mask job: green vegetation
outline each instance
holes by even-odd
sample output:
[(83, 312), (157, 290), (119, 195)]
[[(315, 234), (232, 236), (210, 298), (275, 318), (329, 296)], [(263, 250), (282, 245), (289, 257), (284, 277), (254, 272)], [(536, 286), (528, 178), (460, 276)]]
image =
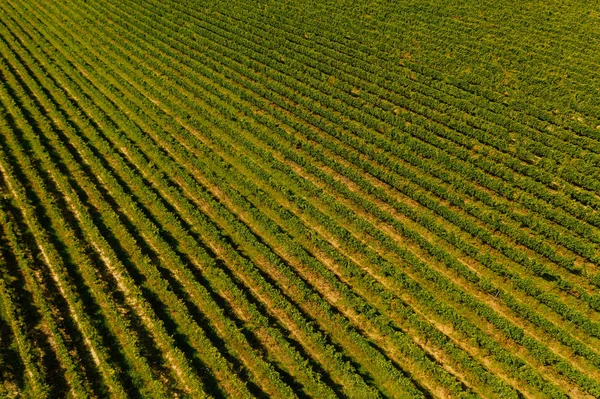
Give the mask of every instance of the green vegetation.
[(600, 397), (600, 100), (598, 93), (600, 8), (592, 2), (551, 0), (547, 2), (262, 0), (257, 1), (193, 0), (5, 0), (0, 3), (0, 398), (170, 398), (179, 397), (386, 398), (587, 398)]

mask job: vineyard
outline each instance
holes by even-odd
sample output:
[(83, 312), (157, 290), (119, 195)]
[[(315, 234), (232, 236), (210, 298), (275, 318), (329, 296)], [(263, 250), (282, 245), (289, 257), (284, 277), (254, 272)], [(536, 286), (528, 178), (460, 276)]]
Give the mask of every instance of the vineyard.
[(0, 398), (600, 398), (600, 5), (584, 1), (282, 0), (1, 0), (0, 5)]

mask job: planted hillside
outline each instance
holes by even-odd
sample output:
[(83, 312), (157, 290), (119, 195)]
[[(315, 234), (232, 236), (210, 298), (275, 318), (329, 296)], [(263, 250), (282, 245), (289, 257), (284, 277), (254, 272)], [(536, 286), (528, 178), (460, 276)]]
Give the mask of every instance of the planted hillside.
[(425, 1), (202, 0), (3, 0), (0, 9), (0, 398), (594, 398), (600, 395), (600, 80), (600, 6), (579, 0), (534, 2)]

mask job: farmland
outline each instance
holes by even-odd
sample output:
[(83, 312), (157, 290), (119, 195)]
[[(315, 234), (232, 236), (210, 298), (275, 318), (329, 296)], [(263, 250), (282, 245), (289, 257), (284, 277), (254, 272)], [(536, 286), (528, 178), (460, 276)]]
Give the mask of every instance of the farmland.
[(600, 397), (600, 10), (593, 2), (570, 1), (292, 0), (4, 0), (0, 2), (0, 398), (11, 398), (591, 398)]

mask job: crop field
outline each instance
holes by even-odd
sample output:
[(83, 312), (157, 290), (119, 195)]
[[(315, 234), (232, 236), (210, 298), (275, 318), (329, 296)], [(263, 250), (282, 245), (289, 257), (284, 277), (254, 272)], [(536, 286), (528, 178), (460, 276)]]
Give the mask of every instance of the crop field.
[(596, 398), (600, 395), (600, 4), (581, 0), (512, 1), (440, 0), (0, 0), (0, 398)]

